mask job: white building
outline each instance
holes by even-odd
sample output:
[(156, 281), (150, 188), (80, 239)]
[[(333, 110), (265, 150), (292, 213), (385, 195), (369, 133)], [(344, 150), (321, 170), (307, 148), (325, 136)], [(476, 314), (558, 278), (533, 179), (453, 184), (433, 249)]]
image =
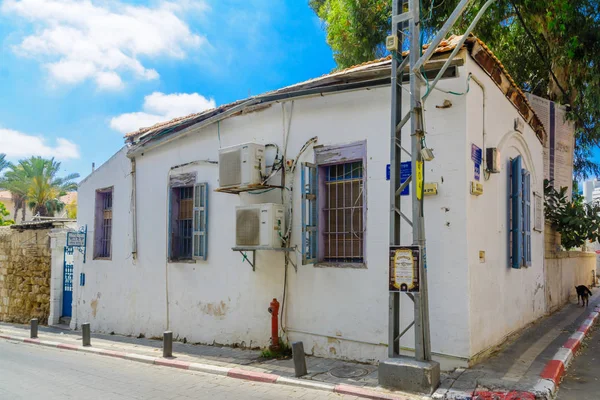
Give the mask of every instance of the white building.
[[(89, 227), (86, 264), (77, 253), (75, 276), (85, 273), (85, 286), (75, 284), (72, 327), (90, 321), (93, 331), (159, 336), (168, 329), (192, 342), (234, 344), (250, 347), (269, 345), (270, 319), (267, 308), (274, 297), (283, 305), (283, 337), (291, 341), (302, 340), (308, 354), (366, 361), (386, 359), (388, 338), (388, 283), (390, 186), (385, 174), (390, 155), (390, 112), (389, 59), (368, 63), (245, 100), (128, 134), (126, 146), (79, 184), (78, 223)], [(438, 194), (424, 198), (426, 228), (432, 351), (445, 369), (474, 362), (515, 332), (545, 314), (544, 279), (544, 240), (542, 210), (524, 203), (543, 193), (543, 153), (544, 129), (526, 99), (499, 62), (479, 40), (471, 36), (425, 105), (427, 145), (434, 150), (435, 160), (425, 163), (425, 182), (437, 184)], [(266, 145), (266, 174), (286, 155), (285, 189), (261, 190), (237, 195), (215, 191), (220, 185), (219, 149), (250, 142)], [(284, 251), (255, 251), (255, 271), (235, 247), (237, 206), (261, 203), (283, 204), (287, 229), (276, 228), (278, 236), (289, 237), (289, 266)], [(303, 264), (303, 212), (303, 163), (317, 164), (319, 189), (314, 205), (317, 249), (310, 264)], [(528, 182), (522, 202), (511, 212), (515, 219), (524, 210), (522, 239), (509, 239), (511, 167)], [(489, 174), (475, 163), (471, 153), (475, 149), (499, 149), (501, 172)], [(456, 44), (456, 37), (442, 46), (425, 69), (435, 70)], [(412, 303), (403, 295), (401, 318), (404, 327), (413, 319)], [(509, 246), (521, 241), (524, 258), (511, 262)], [(400, 344), (407, 353), (414, 345), (411, 331)], [(402, 224), (404, 243), (411, 243), (410, 225)], [(470, 194), (473, 183), (481, 184), (483, 194)], [(268, 181), (277, 186), (282, 179), (279, 171)], [(410, 210), (410, 196), (403, 196), (403, 209)], [(199, 196), (194, 204), (194, 184)], [(402, 141), (411, 141), (407, 130)]]
[(583, 182), (583, 191), (584, 201), (587, 203), (591, 203), (600, 201), (600, 182), (596, 179), (591, 180)]

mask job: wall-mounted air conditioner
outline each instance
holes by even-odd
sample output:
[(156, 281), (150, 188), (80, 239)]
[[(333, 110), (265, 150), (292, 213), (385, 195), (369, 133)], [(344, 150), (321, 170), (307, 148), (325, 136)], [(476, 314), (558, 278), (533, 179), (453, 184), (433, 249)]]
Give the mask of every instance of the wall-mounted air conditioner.
[(257, 143), (248, 143), (221, 149), (219, 151), (219, 186), (222, 188), (243, 187), (262, 184), (262, 180), (265, 175), (265, 146)]
[(253, 248), (282, 248), (282, 237), (285, 233), (284, 207), (280, 204), (267, 203), (236, 207), (236, 247)]

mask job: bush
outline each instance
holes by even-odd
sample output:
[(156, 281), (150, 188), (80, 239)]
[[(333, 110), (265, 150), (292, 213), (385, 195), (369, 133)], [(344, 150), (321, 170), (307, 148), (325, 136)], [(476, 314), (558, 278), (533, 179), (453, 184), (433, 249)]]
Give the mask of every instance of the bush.
[(600, 206), (598, 203), (586, 204), (582, 196), (573, 192), (573, 201), (568, 201), (566, 193), (568, 188), (562, 187), (559, 192), (553, 187), (551, 181), (544, 180), (545, 216), (546, 220), (560, 233), (562, 246), (567, 250), (583, 246), (588, 241), (597, 241), (600, 237)]

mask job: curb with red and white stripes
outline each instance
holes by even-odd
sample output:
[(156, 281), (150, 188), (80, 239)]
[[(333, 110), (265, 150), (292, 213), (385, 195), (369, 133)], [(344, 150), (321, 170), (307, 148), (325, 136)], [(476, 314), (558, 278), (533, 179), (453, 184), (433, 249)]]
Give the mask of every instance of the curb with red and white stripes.
[(538, 384), (539, 390), (548, 392), (551, 396), (555, 393), (565, 372), (572, 360), (574, 356), (579, 349), (585, 337), (600, 315), (600, 306), (597, 306), (593, 312), (589, 314), (588, 318), (582, 323), (577, 331), (573, 333), (561, 348), (557, 351), (552, 360), (547, 363), (541, 374), (541, 380)]
[(188, 370), (257, 382), (299, 387), (301, 388), (325, 391), (375, 400), (410, 400), (406, 396), (378, 391), (350, 385), (340, 384), (332, 384), (302, 379), (285, 377), (273, 374), (252, 371), (239, 368), (231, 368), (177, 360), (172, 358), (155, 357), (137, 354), (114, 351), (85, 346), (81, 346), (37, 339), (33, 339), (0, 334), (0, 338), (48, 347), (94, 354), (124, 359), (132, 361), (179, 369)]
[(471, 392), (459, 391), (455, 391), (451, 389), (439, 390), (433, 395), (433, 399), (456, 400), (534, 400), (540, 398), (549, 399), (553, 398), (564, 375), (566, 370), (577, 352), (579, 350), (584, 339), (600, 315), (600, 306), (596, 306), (593, 312), (589, 314), (587, 319), (582, 323), (577, 331), (573, 333), (547, 364), (540, 375), (540, 379), (531, 391), (524, 392), (520, 391), (489, 391), (476, 389)]

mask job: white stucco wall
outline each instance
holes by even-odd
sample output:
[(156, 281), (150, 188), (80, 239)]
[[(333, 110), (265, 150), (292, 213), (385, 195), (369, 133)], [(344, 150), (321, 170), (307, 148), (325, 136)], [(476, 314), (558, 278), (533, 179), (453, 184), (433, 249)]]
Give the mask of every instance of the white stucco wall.
[[(471, 142), (481, 148), (496, 147), (501, 151), (501, 173), (491, 174), (488, 180), (481, 176), (485, 192), (480, 196), (467, 195), (468, 243), (471, 342), (471, 357), (499, 343), (507, 336), (543, 315), (545, 311), (544, 286), (544, 245), (543, 232), (535, 231), (533, 221), (535, 207), (532, 194), (531, 216), (532, 220), (532, 264), (529, 268), (515, 269), (510, 268), (508, 258), (507, 208), (508, 202), (508, 164), (510, 159), (520, 155), (523, 157), (523, 167), (531, 173), (531, 191), (543, 194), (543, 152), (542, 145), (529, 125), (525, 124), (524, 133), (514, 132), (514, 121), (519, 115), (516, 109), (497, 88), (493, 82), (470, 58), (467, 64), (469, 71), (485, 86), (485, 147), (482, 134), (483, 114), (482, 89), (472, 80), (467, 107), (467, 138), (468, 151), (464, 156), (468, 165), (465, 179), (471, 182), (474, 178), (473, 163), (470, 152)], [(485, 251), (485, 262), (480, 262), (479, 251)]]
[[(234, 344), (252, 347), (269, 345), (270, 330), (269, 302), (276, 297), (281, 303), (284, 280), (284, 254), (277, 252), (257, 252), (256, 272), (234, 251), (235, 205), (282, 201), (279, 190), (260, 195), (216, 193), (218, 166), (199, 162), (171, 173), (197, 171), (198, 182), (209, 182), (209, 253), (207, 262), (167, 263), (167, 186), (171, 168), (188, 162), (218, 159), (219, 129), (222, 147), (253, 141), (283, 145), (283, 115), (281, 103), (264, 110), (234, 117), (172, 142), (137, 157), (138, 258), (134, 260), (131, 253), (131, 167), (123, 149), (85, 180), (79, 188), (78, 224), (88, 224), (93, 235), (94, 193), (98, 189), (114, 185), (112, 260), (93, 260), (92, 235), (88, 241), (88, 263), (77, 261), (76, 272), (86, 271), (86, 285), (75, 290), (77, 321), (90, 322), (96, 331), (159, 336), (167, 327), (180, 337), (192, 342)], [(288, 268), (284, 326), (290, 341), (302, 340), (308, 354), (368, 361), (387, 358), (388, 310), (389, 181), (384, 178), (390, 152), (390, 94), (389, 87), (295, 100), (288, 145), (288, 158), (294, 159), (307, 140), (316, 135), (320, 146), (367, 140), (366, 269), (330, 268), (301, 265), (301, 254), (290, 256), (299, 269)], [(432, 349), (436, 356), (445, 356), (443, 367), (465, 365), (476, 348), (495, 343), (472, 339), (471, 332), (486, 320), (488, 310), (496, 311), (496, 304), (487, 300), (475, 303), (473, 298), (485, 294), (496, 275), (476, 272), (482, 269), (474, 255), (484, 244), (491, 261), (506, 252), (501, 239), (486, 241), (477, 236), (502, 237), (501, 210), (494, 211), (503, 195), (493, 192), (503, 188), (501, 175), (486, 182), (485, 195), (475, 200), (469, 195), (470, 143), (477, 138), (470, 125), (467, 103), (476, 93), (473, 82), (468, 96), (452, 96), (435, 90), (426, 102), (427, 145), (435, 150), (435, 159), (425, 165), (425, 181), (438, 183), (439, 195), (425, 198), (425, 206)], [(300, 245), (300, 175), (299, 168), (293, 177), (288, 176), (288, 186), (293, 186), (293, 219), (292, 244)], [(438, 87), (459, 92), (466, 90), (466, 67), (459, 68), (459, 78), (441, 81)], [(403, 295), (401, 319), (404, 327), (413, 319), (412, 302)], [(517, 114), (512, 105), (495, 98), (497, 116)], [(413, 336), (411, 331), (400, 342), (404, 349), (413, 348)], [(412, 231), (404, 222), (402, 236), (407, 244), (411, 243)], [(491, 218), (489, 228), (471, 223), (478, 218)], [(506, 316), (509, 326), (531, 317)], [(311, 147), (298, 161), (315, 161)], [(410, 197), (402, 197), (403, 210), (410, 215)], [(407, 129), (403, 133), (404, 147), (411, 148)], [(445, 99), (452, 100), (452, 108), (438, 108)], [(500, 140), (500, 133), (490, 133), (490, 140)], [(528, 270), (515, 272), (536, 273), (537, 264)], [(291, 102), (286, 102), (286, 116), (290, 116)], [(490, 81), (489, 93), (497, 90)], [(409, 104), (406, 91), (402, 102)], [(498, 268), (500, 275), (511, 272)], [(508, 149), (502, 157), (513, 154)], [(507, 280), (505, 290), (512, 290)]]
[[(80, 326), (81, 323), (89, 322), (93, 331), (114, 332), (125, 334), (138, 334), (145, 331), (148, 324), (164, 315), (164, 292), (157, 292), (152, 282), (164, 281), (164, 273), (155, 272), (156, 268), (141, 269), (141, 265), (133, 260), (131, 253), (131, 164), (126, 155), (127, 148), (123, 148), (81, 182), (78, 189), (78, 227), (87, 225), (88, 231), (86, 264), (80, 252), (75, 252), (73, 304), (71, 327)], [(96, 190), (113, 186), (113, 210), (112, 255), (111, 260), (95, 260), (93, 244), (94, 240), (94, 214)], [(85, 286), (79, 286), (79, 276), (82, 271), (86, 277)]]

